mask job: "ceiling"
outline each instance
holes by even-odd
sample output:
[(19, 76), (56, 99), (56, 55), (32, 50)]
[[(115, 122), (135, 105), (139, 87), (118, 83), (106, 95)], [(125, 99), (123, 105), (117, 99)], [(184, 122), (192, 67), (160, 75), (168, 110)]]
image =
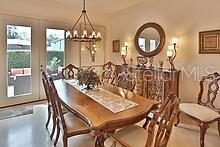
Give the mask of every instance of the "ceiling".
[[(110, 14), (114, 13), (121, 10), (132, 6), (145, 0), (86, 0), (86, 9), (90, 11), (105, 13)], [(46, 1), (58, 3), (67, 5), (75, 7), (82, 7), (83, 0), (44, 0)]]

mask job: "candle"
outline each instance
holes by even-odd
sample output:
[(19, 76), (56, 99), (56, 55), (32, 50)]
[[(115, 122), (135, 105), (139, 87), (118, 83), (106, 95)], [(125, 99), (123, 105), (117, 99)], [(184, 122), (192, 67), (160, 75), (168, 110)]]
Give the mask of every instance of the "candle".
[(171, 50), (167, 50), (167, 57), (172, 57), (173, 55), (173, 51)]
[(126, 51), (125, 47), (122, 47), (121, 50), (121, 55), (124, 56), (126, 55)]
[(124, 43), (125, 47), (128, 47), (128, 42), (126, 42)]
[(92, 32), (92, 37), (95, 38), (96, 36), (95, 31)]
[(87, 31), (85, 29), (83, 32), (83, 38), (87, 37)]
[(101, 38), (101, 35), (99, 31), (97, 34), (97, 38)]
[(66, 38), (71, 38), (72, 37), (70, 31), (67, 31), (66, 34)]
[(72, 36), (77, 37), (78, 37), (78, 33), (76, 29), (73, 34), (75, 34)]

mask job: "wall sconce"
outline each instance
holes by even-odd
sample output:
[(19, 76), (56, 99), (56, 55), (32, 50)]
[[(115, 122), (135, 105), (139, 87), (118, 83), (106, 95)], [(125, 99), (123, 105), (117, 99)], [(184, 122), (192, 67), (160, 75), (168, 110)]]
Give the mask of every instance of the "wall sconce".
[(122, 64), (125, 66), (127, 66), (128, 65), (126, 61), (127, 51), (128, 47), (128, 43), (126, 42), (125, 42), (123, 48), (122, 46), (120, 53), (121, 51), (121, 55), (124, 63)]
[(174, 64), (174, 59), (176, 58), (177, 54), (177, 49), (176, 51), (177, 48), (178, 38), (172, 38), (172, 45), (169, 45), (168, 47), (167, 54), (168, 60), (170, 64), (170, 69), (171, 71), (176, 70)]

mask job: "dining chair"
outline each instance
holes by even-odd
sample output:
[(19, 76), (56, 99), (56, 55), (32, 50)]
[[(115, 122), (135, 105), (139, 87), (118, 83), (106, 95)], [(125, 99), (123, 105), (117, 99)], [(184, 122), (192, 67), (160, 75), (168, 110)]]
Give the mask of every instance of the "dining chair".
[(145, 128), (139, 127), (141, 126), (134, 125), (123, 128), (117, 131), (113, 134), (107, 134), (108, 138), (105, 142), (105, 146), (107, 147), (111, 146), (112, 147), (166, 147), (170, 137), (175, 119), (176, 116), (179, 110), (179, 100), (173, 93), (169, 93), (165, 100), (159, 108), (160, 109), (156, 110), (151, 121), (147, 127)]
[(55, 86), (52, 78), (49, 78), (49, 86), (51, 94), (53, 95), (52, 104), (55, 106), (57, 113), (54, 113), (58, 116), (56, 116), (57, 120), (57, 133), (56, 138), (54, 144), (56, 145), (58, 141), (60, 135), (60, 131), (62, 131), (63, 137), (63, 146), (66, 147), (68, 146), (68, 140), (66, 140), (70, 137), (78, 135), (90, 133), (90, 129), (88, 125), (78, 116), (75, 114), (70, 112), (65, 114), (62, 113), (61, 104), (61, 102), (56, 90), (56, 88)]
[[(43, 71), (42, 72), (42, 79), (43, 85), (45, 92), (48, 105), (47, 109), (48, 111), (48, 116), (46, 124), (46, 127), (47, 129), (50, 122), (52, 116), (52, 131), (50, 137), (52, 139), (55, 132), (56, 126), (56, 111), (53, 105), (52, 106), (52, 102), (53, 96), (52, 96), (50, 91), (49, 90), (49, 83), (47, 74)], [(63, 107), (62, 108), (62, 113), (64, 114), (68, 112), (68, 110)]]
[(115, 71), (115, 65), (111, 62), (107, 62), (107, 63), (103, 65), (103, 70), (101, 80), (103, 84), (109, 83), (113, 83), (115, 79), (114, 73)]
[(128, 90), (132, 92), (133, 92), (134, 89), (136, 84), (136, 79), (134, 75), (129, 71), (125, 71), (121, 73), (119, 73), (119, 74), (116, 81), (116, 85), (123, 88), (124, 89)]
[[(217, 96), (219, 93), (219, 87), (220, 77), (219, 73), (215, 72), (215, 73), (205, 76), (204, 75), (200, 81), (200, 91), (198, 95), (198, 103), (180, 103), (180, 110), (177, 116), (177, 122), (175, 125), (176, 127), (179, 123), (179, 119), (180, 113), (182, 113), (186, 114), (190, 118), (198, 122), (200, 129), (200, 147), (204, 147), (205, 142), (205, 135), (209, 125), (215, 122), (218, 122), (218, 126), (219, 136), (220, 134), (220, 107), (217, 108), (217, 104), (216, 100)], [(205, 96), (203, 96), (205, 90), (205, 92), (207, 92)], [(219, 100), (218, 103), (220, 102)]]
[(64, 68), (62, 70), (62, 75), (63, 79), (74, 79), (75, 75), (74, 74), (74, 70), (78, 70), (78, 69), (75, 65), (71, 64), (68, 65)]
[(48, 105), (47, 109), (48, 113), (48, 116), (46, 124), (46, 127), (47, 129), (50, 122), (52, 116), (53, 123), (52, 121), (53, 125), (52, 130), (50, 137), (52, 140), (55, 131), (56, 123), (56, 116), (54, 112), (55, 112), (53, 106), (52, 107), (51, 96), (49, 91), (49, 87), (48, 78), (45, 72), (43, 70), (42, 75), (42, 79), (43, 85), (45, 92)]
[[(144, 77), (143, 83), (144, 81), (143, 95), (144, 97), (155, 100), (161, 102), (163, 101), (165, 96), (163, 95), (165, 95), (164, 90), (165, 92), (164, 87), (165, 89), (164, 85), (168, 82), (167, 81), (163, 76), (161, 73), (157, 73), (155, 74), (150, 72), (145, 74), (144, 75), (143, 79)], [(168, 89), (167, 91), (169, 91)]]

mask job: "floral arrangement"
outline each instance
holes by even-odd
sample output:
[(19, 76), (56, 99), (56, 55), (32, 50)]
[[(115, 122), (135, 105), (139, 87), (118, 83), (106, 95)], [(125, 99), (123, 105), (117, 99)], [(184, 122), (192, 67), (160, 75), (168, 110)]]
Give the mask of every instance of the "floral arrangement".
[(79, 85), (86, 85), (87, 87), (85, 88), (90, 89), (91, 89), (100, 84), (100, 80), (96, 72), (90, 67), (88, 68), (84, 68), (86, 69), (80, 68), (78, 68), (78, 71), (76, 75), (77, 79), (79, 83)]

